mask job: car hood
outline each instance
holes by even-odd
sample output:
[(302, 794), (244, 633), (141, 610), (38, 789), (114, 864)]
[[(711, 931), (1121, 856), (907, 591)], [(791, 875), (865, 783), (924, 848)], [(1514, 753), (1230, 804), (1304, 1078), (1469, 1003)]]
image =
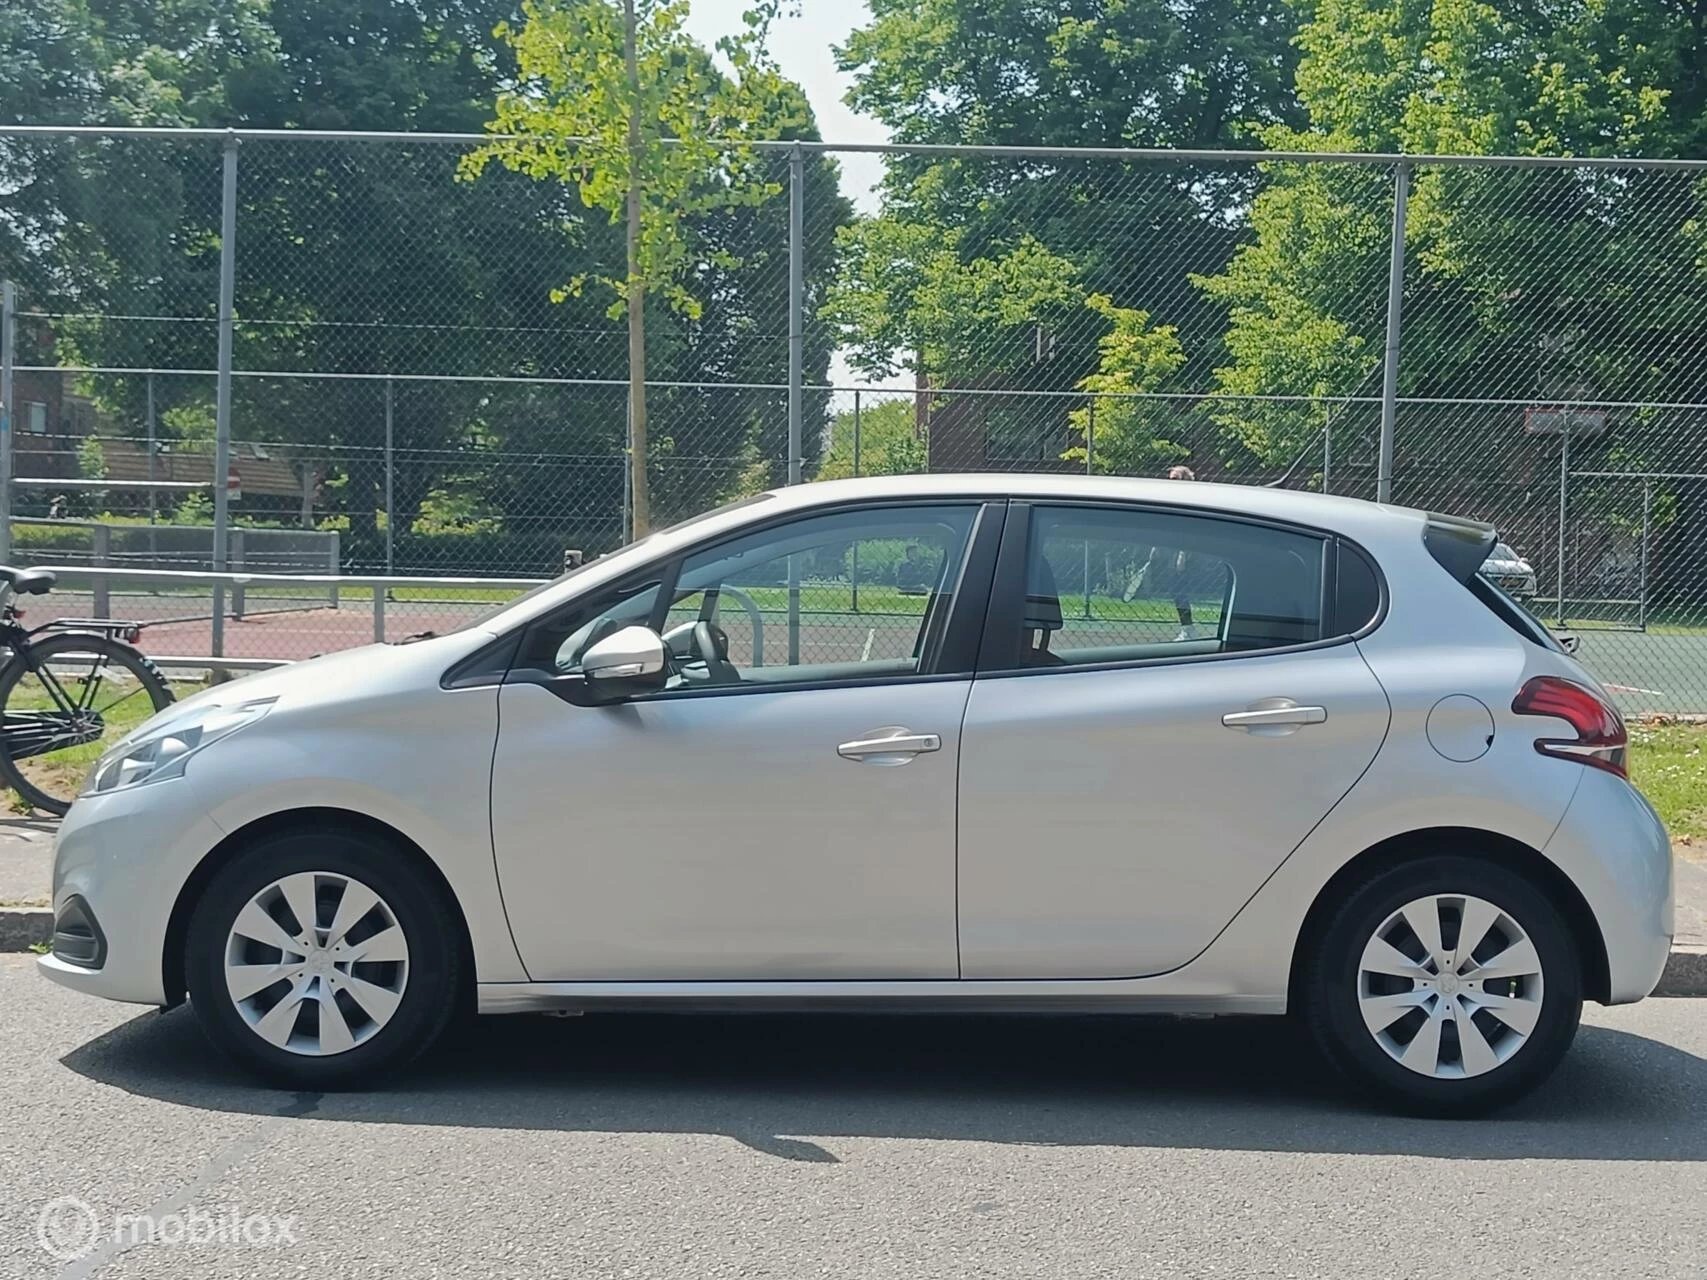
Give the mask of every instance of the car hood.
[(405, 645), (374, 644), (330, 653), (251, 674), (212, 686), (166, 708), (132, 732), (132, 737), (159, 725), (211, 706), (230, 706), (263, 699), (277, 699), (283, 707), (336, 702), (397, 687), (431, 685), (453, 662), (491, 639), (489, 632), (467, 631)]

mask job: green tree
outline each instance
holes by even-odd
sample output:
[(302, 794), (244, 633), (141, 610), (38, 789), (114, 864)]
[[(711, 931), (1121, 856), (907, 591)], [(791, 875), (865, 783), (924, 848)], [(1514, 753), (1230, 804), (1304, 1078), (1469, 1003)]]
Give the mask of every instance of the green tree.
[[(871, 21), (837, 52), (855, 78), (850, 103), (884, 121), (899, 140), (913, 143), (1083, 147), (1233, 147), (1258, 145), (1256, 130), (1267, 125), (1303, 122), (1292, 91), (1294, 10), (1285, 0), (1071, 0), (1044, 6), (1017, 0), (874, 0)], [(1221, 315), (1187, 280), (1187, 272), (1219, 272), (1239, 241), (1236, 212), (1249, 200), (1249, 172), (1242, 168), (1047, 157), (924, 154), (888, 158), (883, 215), (903, 228), (878, 238), (932, 244), (950, 230), (962, 265), (998, 258), (1026, 237), (1071, 264), (1082, 292), (1106, 294), (1121, 306), (1141, 308), (1176, 330), (1192, 361), (1181, 373), (1204, 372), (1217, 361)], [(1067, 390), (1098, 367), (1103, 323), (1075, 300), (1064, 312), (1042, 321), (1043, 334), (999, 331), (953, 355), (953, 368), (932, 371), (955, 383), (978, 382), (995, 370), (1029, 388)], [(902, 296), (888, 306), (876, 300), (850, 316), (867, 331), (856, 340), (869, 356), (886, 341), (903, 354), (919, 350), (913, 335), (893, 333), (910, 282), (904, 273), (872, 280), (855, 253), (849, 271), (866, 291), (877, 295), (887, 286)]]
[[(1687, 178), (1645, 171), (1467, 169), (1420, 165), (1414, 167), (1407, 230), (1408, 278), (1401, 388), (1411, 395), (1529, 399), (1680, 399), (1700, 396), (1707, 332), (1685, 299), (1700, 288), (1685, 245), (1690, 217), (1701, 201)], [(1702, 136), (1704, 31), (1685, 6), (1616, 0), (1539, 8), (1457, 0), (1320, 0), (1300, 35), (1299, 95), (1311, 118), (1307, 128), (1270, 127), (1261, 136), (1273, 148), (1332, 151), (1665, 157), (1690, 154)], [(1390, 171), (1343, 165), (1271, 165), (1250, 211), (1253, 236), (1224, 271), (1199, 277), (1205, 293), (1224, 307), (1229, 326), (1219, 385), (1238, 393), (1332, 396), (1368, 391), (1381, 359), (1392, 192)], [(1253, 424), (1229, 412), (1224, 424), (1267, 462), (1284, 462), (1320, 424), (1320, 413), (1302, 409)]]
[(855, 415), (851, 410), (836, 415), (832, 422), (829, 448), (815, 478), (819, 480), (843, 479), (855, 476), (879, 476), (913, 474), (924, 471), (926, 464), (926, 443), (921, 433), (914, 397), (884, 400), (862, 406), (858, 419), (859, 463), (857, 473), (854, 464)]
[(499, 24), (498, 33), (513, 47), (519, 67), (519, 85), (499, 97), (491, 129), (506, 136), (467, 157), (464, 172), (476, 177), (492, 159), (531, 178), (573, 184), (585, 206), (625, 222), (625, 268), (621, 276), (584, 271), (571, 275), (554, 296), (559, 300), (580, 294), (595, 281), (616, 295), (610, 312), (627, 318), (634, 530), (638, 536), (649, 528), (645, 307), (648, 290), (656, 290), (690, 319), (701, 315), (701, 302), (683, 280), (696, 255), (680, 224), (724, 207), (763, 203), (779, 190), (764, 178), (753, 148), (719, 141), (746, 136), (766, 117), (782, 91), (782, 80), (764, 54), (765, 11), (753, 11), (746, 34), (719, 42), (732, 71), (724, 75), (683, 29), (687, 0), (625, 0), (622, 9), (603, 0), (524, 0), (522, 25)]
[(1033, 362), (1037, 329), (1055, 327), (1080, 307), (1084, 296), (1075, 264), (1051, 252), (1030, 235), (1018, 235), (1010, 247), (991, 246), (977, 256), (964, 253), (961, 230), (881, 217), (847, 226), (840, 235), (841, 273), (827, 300), (826, 315), (840, 329), (857, 367), (875, 375), (892, 372), (896, 365), (939, 378), (1022, 370)]
[(1154, 472), (1160, 465), (1183, 458), (1188, 452), (1168, 437), (1175, 428), (1175, 413), (1166, 403), (1137, 397), (1155, 392), (1186, 362), (1173, 326), (1153, 326), (1149, 314), (1139, 309), (1117, 307), (1107, 295), (1088, 296), (1084, 305), (1109, 322), (1110, 328), (1100, 341), (1099, 369), (1081, 380), (1078, 388), (1096, 397), (1087, 405), (1069, 412), (1069, 424), (1087, 443), (1066, 451), (1065, 458), (1083, 463), (1090, 449), (1093, 469), (1108, 474), (1132, 475)]
[[(566, 545), (601, 550), (621, 538), (622, 475), (604, 460), (623, 450), (624, 397), (599, 383), (624, 375), (624, 335), (596, 278), (623, 278), (623, 231), (565, 184), (537, 182), (494, 163), (477, 182), (456, 182), (460, 150), (447, 146), (246, 141), (239, 150), (236, 365), (239, 369), (448, 375), (456, 381), (396, 381), (393, 402), (398, 464), (393, 481), (400, 555), (433, 556), (439, 543), (406, 544), (417, 510), (448, 486), (497, 515), (517, 551), (464, 568), (546, 571)], [(312, 5), (165, 0), (143, 8), (123, 0), (46, 0), (0, 10), (0, 120), (480, 132), (502, 87), (518, 83), (513, 49), (492, 30), (515, 9), (511, 0), (324, 0)], [(68, 364), (211, 368), (219, 249), (220, 145), (143, 141), (0, 141), (0, 273), (20, 280), (29, 307), (90, 317), (56, 321), (57, 356)], [(788, 352), (781, 280), (786, 260), (786, 201), (716, 207), (677, 223), (691, 250), (694, 293), (714, 303), (693, 318), (658, 295), (648, 310), (648, 347), (656, 377), (678, 382), (781, 382)], [(327, 468), (324, 502), (350, 532), (344, 543), (353, 566), (379, 563), (385, 385), (375, 379), (238, 378), (233, 388), (236, 438), (271, 442)], [(781, 397), (753, 391), (653, 391), (654, 441), (669, 463), (660, 472), (659, 514), (674, 518), (716, 500), (750, 458), (781, 455)], [(838, 225), (849, 217), (832, 161), (808, 157), (807, 300), (822, 298)], [(155, 390), (165, 437), (204, 440), (211, 434), (212, 379), (161, 376)], [(103, 374), (92, 381), (104, 413), (140, 434), (144, 379)], [(759, 135), (815, 137), (799, 87), (778, 82)], [(823, 379), (832, 339), (818, 322), (807, 328), (806, 377)], [(786, 154), (755, 158), (772, 189), (787, 178)], [(550, 289), (580, 275), (590, 287), (554, 306)], [(486, 377), (575, 381), (586, 385), (484, 381)], [(166, 323), (112, 319), (144, 314), (170, 317)]]

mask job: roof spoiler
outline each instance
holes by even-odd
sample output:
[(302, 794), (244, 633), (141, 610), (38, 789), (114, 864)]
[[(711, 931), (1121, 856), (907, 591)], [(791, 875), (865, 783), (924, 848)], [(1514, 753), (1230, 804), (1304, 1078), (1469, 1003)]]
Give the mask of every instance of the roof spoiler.
[(1496, 527), (1486, 522), (1438, 513), (1429, 513), (1426, 518), (1424, 542), (1431, 555), (1459, 582), (1468, 583), (1481, 567), (1497, 542)]

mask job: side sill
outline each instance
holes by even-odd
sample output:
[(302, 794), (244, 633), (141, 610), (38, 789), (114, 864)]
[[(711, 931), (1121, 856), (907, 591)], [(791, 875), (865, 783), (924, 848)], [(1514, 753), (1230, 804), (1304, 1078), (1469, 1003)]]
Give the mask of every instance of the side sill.
[(659, 1012), (960, 1012), (1280, 1015), (1286, 1012), (1285, 995), (1245, 995), (1144, 991), (1125, 981), (1008, 981), (982, 982), (921, 980), (890, 982), (582, 982), (480, 983), (477, 988), (479, 1014), (640, 1010)]

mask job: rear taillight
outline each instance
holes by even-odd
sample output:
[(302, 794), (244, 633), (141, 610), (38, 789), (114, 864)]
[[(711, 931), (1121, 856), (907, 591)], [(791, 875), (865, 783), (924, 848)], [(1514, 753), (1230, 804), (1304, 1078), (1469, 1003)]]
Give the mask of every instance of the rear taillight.
[(1594, 689), (1557, 676), (1535, 676), (1525, 683), (1511, 705), (1516, 714), (1552, 717), (1567, 722), (1576, 734), (1575, 738), (1537, 738), (1534, 748), (1541, 754), (1571, 759), (1626, 777), (1627, 732), (1619, 712)]

